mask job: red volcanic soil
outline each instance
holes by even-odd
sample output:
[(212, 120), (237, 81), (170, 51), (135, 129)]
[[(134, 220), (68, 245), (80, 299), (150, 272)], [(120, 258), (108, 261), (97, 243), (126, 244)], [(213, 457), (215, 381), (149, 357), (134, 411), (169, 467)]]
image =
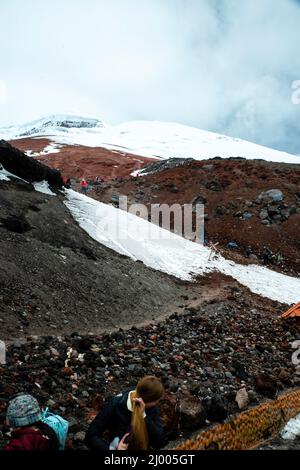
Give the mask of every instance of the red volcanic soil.
[[(231, 159), (215, 159), (206, 161), (189, 161), (178, 167), (161, 171), (151, 175), (134, 178), (119, 182), (112, 182), (109, 187), (104, 185), (96, 190), (96, 194), (91, 194), (96, 198), (104, 202), (110, 202), (113, 194), (127, 195), (129, 204), (139, 202), (147, 205), (164, 203), (171, 204), (178, 203), (182, 205), (191, 203), (200, 196), (206, 199), (205, 210), (206, 217), (205, 228), (208, 239), (218, 242), (223, 249), (223, 254), (239, 262), (250, 262), (245, 256), (246, 247), (251, 246), (253, 252), (259, 259), (252, 259), (255, 263), (260, 262), (261, 252), (264, 246), (268, 246), (274, 253), (280, 249), (285, 259), (279, 270), (300, 275), (300, 165), (294, 165), (271, 163), (259, 160)], [(259, 204), (257, 199), (261, 192), (276, 188), (284, 193), (284, 202), (289, 208), (293, 206), (295, 211), (286, 221), (273, 223), (269, 226), (263, 225), (260, 217), (260, 213), (265, 204)], [(240, 248), (235, 252), (225, 249), (229, 241), (236, 241)], [(252, 216), (251, 220), (245, 220), (240, 217), (245, 212), (250, 212)]]
[[(96, 147), (89, 147), (78, 145), (61, 145), (61, 147), (59, 153), (51, 153), (34, 157), (44, 164), (52, 168), (60, 170), (63, 176), (78, 179), (84, 177), (88, 179), (93, 179), (97, 176), (105, 180), (110, 180), (117, 177), (129, 177), (132, 172), (143, 168), (151, 162), (157, 160), (138, 156), (123, 152)], [(11, 141), (12, 145), (23, 151), (42, 152), (46, 147), (52, 143), (48, 138), (24, 138)]]
[[(198, 161), (190, 160), (179, 166), (136, 178), (129, 176), (133, 171), (145, 167), (156, 160), (111, 150), (78, 146), (62, 145), (60, 152), (36, 157), (40, 161), (52, 168), (59, 169), (64, 176), (78, 179), (82, 177), (93, 179), (98, 176), (106, 181), (98, 187), (90, 187), (89, 196), (107, 203), (112, 203), (112, 196), (127, 195), (129, 204), (139, 202), (147, 205), (163, 203), (172, 204), (190, 204), (199, 196), (206, 199), (205, 210), (206, 217), (205, 228), (208, 239), (219, 243), (225, 256), (241, 263), (260, 263), (262, 247), (267, 245), (274, 253), (280, 249), (285, 259), (280, 267), (271, 267), (295, 275), (300, 275), (300, 165), (273, 163), (260, 160), (230, 159), (217, 159)], [(261, 224), (260, 213), (264, 206), (256, 201), (260, 193), (270, 189), (280, 189), (284, 195), (284, 203), (290, 209), (293, 205), (296, 210), (288, 219), (268, 226)], [(13, 145), (22, 150), (41, 151), (52, 142), (47, 138), (26, 138), (12, 141)], [(226, 249), (226, 244), (231, 241), (238, 242), (239, 248), (235, 253)], [(249, 245), (258, 259), (245, 258), (245, 250)], [(245, 212), (253, 214), (251, 220), (243, 220), (240, 215)], [(73, 189), (77, 189), (77, 185), (73, 184)]]
[(30, 138), (26, 137), (28, 138), (23, 138), (12, 140), (9, 143), (13, 146), (25, 152), (30, 150), (33, 152), (42, 152), (46, 147), (52, 143), (49, 139), (45, 138)]

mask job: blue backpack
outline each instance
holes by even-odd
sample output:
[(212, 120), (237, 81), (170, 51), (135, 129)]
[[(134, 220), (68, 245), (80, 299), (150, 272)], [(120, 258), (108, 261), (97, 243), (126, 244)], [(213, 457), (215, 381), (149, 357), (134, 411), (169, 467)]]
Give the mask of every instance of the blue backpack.
[(43, 422), (53, 429), (57, 436), (59, 443), (59, 450), (64, 450), (66, 442), (68, 432), (69, 424), (65, 419), (58, 415), (52, 413), (48, 411), (47, 407), (42, 413), (41, 421)]

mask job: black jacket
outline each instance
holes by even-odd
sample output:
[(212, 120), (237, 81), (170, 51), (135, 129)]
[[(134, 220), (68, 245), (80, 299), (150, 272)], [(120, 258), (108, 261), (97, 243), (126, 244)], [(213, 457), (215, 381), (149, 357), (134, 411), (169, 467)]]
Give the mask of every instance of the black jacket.
[[(109, 450), (109, 443), (116, 437), (122, 438), (127, 433), (130, 431), (132, 412), (127, 407), (128, 392), (126, 392), (121, 395), (116, 396), (108, 403), (104, 406), (103, 410), (99, 413), (91, 424), (86, 434), (85, 443), (92, 450)], [(149, 442), (150, 447), (158, 449), (162, 447), (166, 442), (161, 422), (158, 408), (154, 407), (146, 409), (146, 416), (145, 420), (148, 432)], [(103, 439), (103, 433), (108, 430), (109, 436), (109, 442)]]

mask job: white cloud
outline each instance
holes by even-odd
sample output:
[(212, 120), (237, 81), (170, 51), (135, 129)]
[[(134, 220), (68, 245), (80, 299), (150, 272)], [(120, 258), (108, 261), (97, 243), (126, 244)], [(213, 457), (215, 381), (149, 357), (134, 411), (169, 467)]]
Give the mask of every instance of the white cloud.
[(7, 99), (7, 87), (5, 81), (1, 80), (0, 81), (0, 105), (6, 104), (5, 103)]
[(178, 121), (185, 124), (226, 133), (290, 151), (300, 151), (296, 141), (300, 130), (300, 108), (291, 103), (291, 83), (299, 78), (300, 68), (299, 43), (300, 5), (294, 0), (150, 0), (46, 0), (1, 0), (0, 7), (1, 26), (0, 35), (0, 78), (9, 85), (9, 97), (0, 109), (0, 125), (27, 121), (48, 114), (69, 112), (95, 116), (114, 123), (138, 119)]

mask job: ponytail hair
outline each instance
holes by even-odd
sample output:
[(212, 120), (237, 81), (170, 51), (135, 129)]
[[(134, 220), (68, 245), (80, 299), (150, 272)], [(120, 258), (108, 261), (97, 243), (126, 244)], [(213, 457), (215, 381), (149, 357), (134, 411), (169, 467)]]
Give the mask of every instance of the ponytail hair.
[[(131, 441), (129, 445), (129, 449), (134, 450), (147, 450), (149, 447), (149, 441), (147, 428), (145, 420), (140, 412), (137, 404), (133, 401), (133, 407), (131, 423)], [(142, 398), (145, 404), (155, 402), (161, 399), (164, 394), (164, 388), (160, 380), (154, 376), (146, 376), (139, 381), (136, 388), (131, 397), (132, 398)]]

